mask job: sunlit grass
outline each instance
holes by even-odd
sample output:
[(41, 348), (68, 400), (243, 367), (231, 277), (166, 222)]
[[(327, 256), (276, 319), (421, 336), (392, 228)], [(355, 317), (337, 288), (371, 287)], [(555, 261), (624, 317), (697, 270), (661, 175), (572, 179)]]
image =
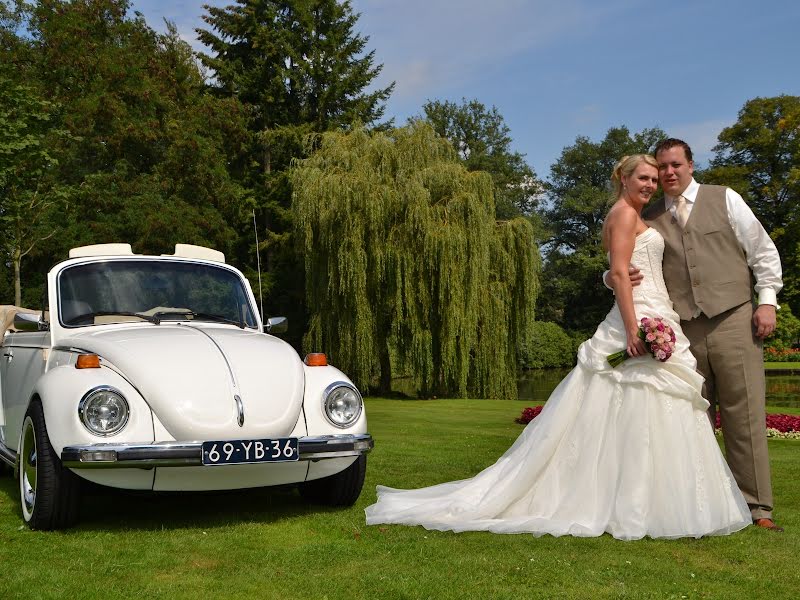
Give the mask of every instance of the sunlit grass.
[(800, 362), (765, 362), (764, 366), (766, 370), (796, 370), (800, 369)]
[(493, 462), (523, 429), (512, 421), (525, 406), (524, 402), (456, 400), (404, 401), (369, 398), (366, 405), (376, 448), (369, 458), (366, 487), (356, 506), (341, 511), (306, 506), (293, 490), (258, 490), (217, 494), (164, 495), (94, 494), (86, 500), (78, 527), (61, 533), (31, 532), (21, 524), (15, 482), (7, 477), (0, 478), (0, 599), (15, 598), (379, 598), (515, 598), (794, 598), (800, 581), (795, 557), (800, 556), (800, 441), (770, 440), (777, 519), (788, 529), (781, 535), (751, 528), (728, 537), (694, 540), (621, 542), (609, 537), (582, 539), (489, 534), (429, 532), (419, 527), (365, 526), (363, 508), (375, 500), (374, 485), (413, 487), (467, 477)]

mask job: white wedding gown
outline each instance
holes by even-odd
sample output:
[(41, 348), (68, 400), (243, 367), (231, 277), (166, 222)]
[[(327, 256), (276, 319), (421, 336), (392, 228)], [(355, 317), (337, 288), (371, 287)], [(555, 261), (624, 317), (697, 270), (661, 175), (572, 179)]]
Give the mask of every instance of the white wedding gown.
[(474, 477), (415, 490), (400, 490), (378, 486), (378, 502), (366, 508), (367, 524), (388, 523), (418, 525), (437, 530), (484, 530), (499, 533), (522, 533), (583, 536), (598, 536), (606, 532), (619, 539), (695, 537), (733, 533), (752, 523), (750, 512), (723, 458), (706, 413), (708, 402), (700, 395), (702, 382), (666, 290), (661, 269), (664, 240), (652, 227), (637, 237), (632, 259), (645, 276), (642, 284), (633, 290), (637, 316), (661, 316), (675, 329), (677, 340), (674, 355), (664, 364), (649, 356), (630, 359), (612, 369), (605, 357), (627, 346), (620, 310), (615, 304), (592, 338), (579, 347), (577, 365), (553, 392), (539, 416), (534, 419), (500, 459)]

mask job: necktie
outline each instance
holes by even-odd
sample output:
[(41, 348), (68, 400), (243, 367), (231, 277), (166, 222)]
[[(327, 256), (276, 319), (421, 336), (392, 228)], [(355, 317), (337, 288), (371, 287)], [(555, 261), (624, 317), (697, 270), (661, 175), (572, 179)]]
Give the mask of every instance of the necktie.
[(684, 228), (688, 219), (689, 215), (686, 199), (682, 196), (680, 196), (675, 199), (675, 204), (676, 212), (675, 210), (676, 219), (681, 228)]

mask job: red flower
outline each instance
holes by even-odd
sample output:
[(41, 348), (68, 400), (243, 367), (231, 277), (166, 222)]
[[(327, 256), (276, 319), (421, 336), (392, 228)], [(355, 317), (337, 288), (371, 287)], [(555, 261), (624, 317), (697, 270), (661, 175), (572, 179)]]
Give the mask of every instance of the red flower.
[(519, 417), (515, 419), (515, 422), (522, 424), (527, 424), (540, 414), (542, 410), (543, 406), (537, 406), (533, 407), (528, 407), (523, 409), (522, 413)]
[[(768, 428), (775, 429), (783, 433), (796, 431), (800, 431), (800, 416), (784, 414), (766, 414), (766, 427)], [(720, 413), (717, 411), (715, 421), (715, 428), (719, 429), (721, 426), (721, 420)]]
[[(765, 424), (766, 428), (774, 429), (782, 433), (796, 432), (800, 432), (800, 416), (784, 414), (767, 414)], [(542, 406), (524, 408), (520, 417), (516, 418), (515, 422), (522, 424), (527, 424), (542, 412)], [(721, 426), (721, 417), (718, 411), (715, 418), (715, 428), (719, 429)]]

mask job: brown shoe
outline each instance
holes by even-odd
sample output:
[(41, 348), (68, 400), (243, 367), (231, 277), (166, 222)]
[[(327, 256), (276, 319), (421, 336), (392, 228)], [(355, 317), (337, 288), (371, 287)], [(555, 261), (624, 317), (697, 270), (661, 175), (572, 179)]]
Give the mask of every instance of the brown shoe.
[(779, 533), (784, 531), (784, 529), (776, 524), (772, 519), (768, 518), (760, 518), (753, 521), (755, 526), (759, 527)]

